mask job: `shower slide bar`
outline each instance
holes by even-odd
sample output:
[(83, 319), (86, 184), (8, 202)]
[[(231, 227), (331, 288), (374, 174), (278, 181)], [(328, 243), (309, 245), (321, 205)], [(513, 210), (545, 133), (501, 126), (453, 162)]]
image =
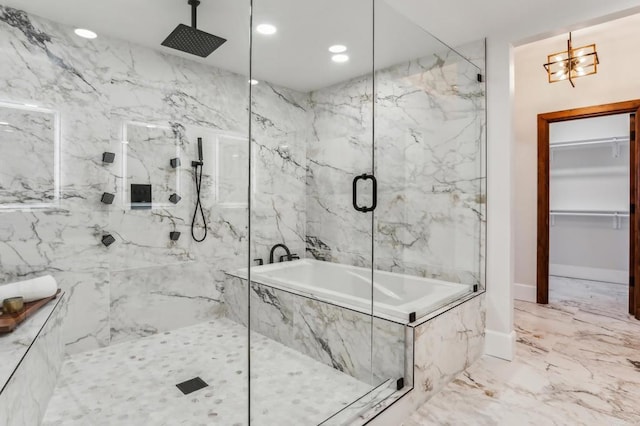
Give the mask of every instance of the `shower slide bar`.
[(608, 217), (612, 218), (613, 222), (613, 229), (621, 229), (621, 218), (629, 217), (629, 212), (619, 211), (590, 211), (568, 210), (550, 210), (551, 226), (555, 225), (555, 217), (558, 216), (585, 217)]

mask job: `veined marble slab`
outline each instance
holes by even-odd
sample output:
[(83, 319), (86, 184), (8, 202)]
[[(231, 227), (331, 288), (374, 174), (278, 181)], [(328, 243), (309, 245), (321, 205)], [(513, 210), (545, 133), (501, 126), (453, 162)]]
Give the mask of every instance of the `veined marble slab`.
[[(405, 376), (405, 325), (378, 318), (325, 302), (253, 282), (250, 290), (251, 318), (251, 329), (366, 383), (376, 386), (390, 379), (396, 380)], [(228, 275), (223, 294), (228, 317), (241, 324), (247, 324), (248, 313), (247, 306), (247, 280)]]

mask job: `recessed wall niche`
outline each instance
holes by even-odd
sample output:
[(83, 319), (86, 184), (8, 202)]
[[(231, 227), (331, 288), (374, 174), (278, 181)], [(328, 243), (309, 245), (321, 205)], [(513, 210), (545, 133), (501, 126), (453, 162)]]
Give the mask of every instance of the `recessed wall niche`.
[(35, 105), (0, 102), (0, 209), (23, 209), (52, 207), (58, 204), (60, 193), (60, 138), (59, 134), (60, 122), (58, 111), (39, 107)]
[(216, 146), (216, 158), (214, 176), (216, 176), (215, 182), (216, 186), (216, 201), (220, 206), (228, 208), (245, 208), (247, 204), (248, 177), (243, 165), (248, 163), (249, 152), (247, 138), (238, 135), (222, 134), (217, 134), (214, 139)]
[(174, 126), (131, 121), (122, 123), (122, 183), (120, 187), (121, 201), (124, 208), (129, 209), (133, 208), (131, 201), (131, 185), (152, 185), (152, 198), (150, 208), (172, 208), (176, 205), (168, 201), (171, 194), (180, 193), (180, 174), (178, 169), (171, 167), (169, 159), (180, 158), (181, 150), (182, 128), (179, 124)]

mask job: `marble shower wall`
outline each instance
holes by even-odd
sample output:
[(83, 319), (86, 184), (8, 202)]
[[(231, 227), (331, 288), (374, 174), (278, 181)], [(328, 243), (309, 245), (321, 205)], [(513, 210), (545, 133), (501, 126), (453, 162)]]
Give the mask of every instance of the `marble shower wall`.
[[(0, 284), (51, 273), (67, 293), (64, 340), (68, 351), (75, 352), (198, 322), (218, 315), (224, 271), (246, 266), (247, 214), (246, 193), (247, 180), (249, 91), (246, 77), (108, 37), (88, 41), (75, 36), (71, 28), (0, 5), (0, 47), (4, 58), (0, 63), (0, 102), (31, 104), (58, 112), (60, 119), (60, 200), (47, 208), (29, 208), (29, 199), (50, 199), (51, 174), (32, 157), (37, 150), (45, 161), (50, 161), (50, 139), (34, 137), (39, 129), (33, 114), (18, 125), (29, 142), (11, 166), (44, 184), (38, 186), (24, 179), (8, 183), (0, 176), (0, 207), (20, 202), (21, 208), (0, 209)], [(260, 125), (254, 127), (254, 158), (262, 164), (261, 188), (281, 195), (275, 204), (270, 199), (258, 200), (265, 217), (253, 224), (264, 246), (282, 238), (304, 240), (305, 140), (296, 136), (306, 114), (305, 95), (263, 83), (254, 90), (254, 118)], [(189, 232), (195, 192), (191, 160), (197, 158), (196, 138), (203, 137), (205, 161), (202, 200), (208, 224), (208, 236), (204, 243), (194, 243)], [(132, 183), (153, 183), (153, 209), (130, 210), (127, 195)], [(107, 249), (100, 243), (104, 233), (111, 233), (117, 241)], [(103, 151), (115, 152), (117, 160), (111, 164), (101, 162)], [(116, 194), (112, 206), (100, 203), (102, 192)], [(179, 169), (170, 168), (169, 159), (178, 156), (183, 160)], [(183, 197), (178, 204), (169, 203), (168, 196), (174, 192)], [(169, 231), (182, 232), (176, 243), (169, 240)], [(200, 223), (196, 230), (198, 236), (204, 231)]]
[[(480, 283), (482, 276), (481, 260), (485, 201), (483, 160), (484, 122), (484, 85), (476, 80), (481, 70), (449, 49), (441, 52), (376, 72), (375, 149), (371, 140), (372, 79), (364, 77), (311, 93), (313, 131), (308, 145), (307, 206), (307, 253), (318, 259), (363, 266), (370, 264), (371, 216), (353, 211), (351, 204), (351, 181), (355, 175), (370, 171), (375, 157), (375, 173), (378, 180), (378, 207), (375, 213), (375, 268), (471, 284)], [(465, 53), (474, 58), (483, 58), (484, 42), (465, 46)], [(363, 187), (360, 192), (371, 193)]]

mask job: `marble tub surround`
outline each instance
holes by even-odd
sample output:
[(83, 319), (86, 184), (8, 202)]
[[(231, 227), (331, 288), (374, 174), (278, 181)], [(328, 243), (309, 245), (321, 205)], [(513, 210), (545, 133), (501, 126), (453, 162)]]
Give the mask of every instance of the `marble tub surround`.
[(40, 424), (49, 400), (54, 390), (64, 357), (64, 349), (62, 336), (63, 318), (63, 307), (66, 302), (64, 293), (47, 304), (12, 333), (0, 336), (0, 358), (2, 362), (0, 366), (0, 424), (10, 426), (30, 426)]
[[(390, 379), (396, 380), (405, 376), (405, 329), (404, 325), (365, 314), (304, 295), (277, 289), (254, 281), (251, 285), (250, 297), (251, 315), (251, 329), (301, 353), (375, 387)], [(223, 294), (227, 314), (229, 318), (245, 326), (248, 317), (247, 306), (247, 280), (229, 274)]]
[(472, 423), (477, 425), (535, 424), (636, 425), (640, 416), (640, 409), (637, 403), (640, 390), (640, 377), (638, 373), (638, 351), (640, 347), (640, 324), (635, 320), (610, 317), (591, 311), (587, 303), (579, 307), (563, 301), (552, 301), (548, 306), (516, 301), (514, 318), (517, 332), (516, 357), (511, 363), (486, 356), (462, 373), (403, 424), (409, 426)]
[(455, 306), (435, 317), (413, 328), (415, 340), (413, 354), (413, 387), (409, 392), (399, 391), (359, 416), (358, 424), (384, 425), (396, 424), (431, 398), (438, 394), (460, 373), (471, 366), (482, 356), (484, 348), (485, 312), (485, 295), (482, 293), (473, 298)]
[[(47, 127), (33, 116), (25, 119), (19, 137), (29, 137), (28, 152), (20, 151), (15, 167), (30, 171), (43, 158), (37, 185), (9, 191), (11, 198), (0, 202), (25, 203), (20, 209), (0, 209), (0, 283), (47, 273), (53, 275), (67, 294), (65, 337), (68, 352), (76, 352), (168, 329), (166, 315), (157, 315), (173, 302), (178, 309), (181, 327), (214, 317), (220, 307), (218, 290), (225, 280), (222, 271), (246, 266), (248, 244), (246, 198), (238, 198), (238, 190), (246, 195), (246, 179), (229, 179), (220, 166), (230, 164), (248, 158), (248, 122), (249, 90), (246, 77), (101, 35), (90, 42), (74, 36), (72, 28), (0, 5), (0, 48), (4, 53), (1, 64), (0, 101), (35, 105), (53, 111), (59, 116), (60, 152), (60, 199), (54, 206), (35, 210), (28, 206), (32, 199), (51, 198), (47, 191), (56, 178), (49, 173), (52, 148), (50, 137), (31, 137)], [(302, 94), (263, 83), (254, 90), (254, 117), (261, 122), (254, 134), (256, 160), (261, 162), (260, 190), (277, 197), (256, 200), (257, 216), (252, 229), (264, 239), (255, 238), (257, 257), (264, 257), (270, 245), (285, 238), (298, 253), (304, 253), (305, 139), (298, 136), (308, 110)], [(209, 229), (207, 240), (199, 245), (190, 239), (190, 225), (195, 193), (191, 160), (197, 158), (196, 137), (203, 137), (205, 159), (202, 200)], [(130, 183), (153, 183), (153, 210), (130, 210), (127, 202)], [(99, 201), (103, 191), (115, 194), (114, 204), (106, 205)], [(104, 234), (111, 233), (117, 241), (106, 249), (100, 242)], [(102, 162), (102, 152), (115, 152), (114, 163)], [(180, 156), (182, 165), (174, 170), (168, 160)], [(166, 199), (174, 192), (183, 198), (175, 205)], [(169, 241), (171, 231), (182, 232), (179, 241)], [(204, 232), (200, 222), (195, 232)]]
[[(63, 367), (57, 387), (47, 410), (43, 425), (97, 425), (130, 424), (171, 425), (175, 424), (248, 425), (247, 404), (247, 356), (248, 334), (246, 328), (226, 318), (216, 320), (115, 345), (71, 356)], [(253, 352), (251, 371), (251, 425), (311, 425), (318, 424), (368, 391), (370, 386), (257, 333), (251, 333), (251, 344)], [(174, 385), (197, 376), (201, 377), (209, 386), (191, 394), (183, 395)]]

